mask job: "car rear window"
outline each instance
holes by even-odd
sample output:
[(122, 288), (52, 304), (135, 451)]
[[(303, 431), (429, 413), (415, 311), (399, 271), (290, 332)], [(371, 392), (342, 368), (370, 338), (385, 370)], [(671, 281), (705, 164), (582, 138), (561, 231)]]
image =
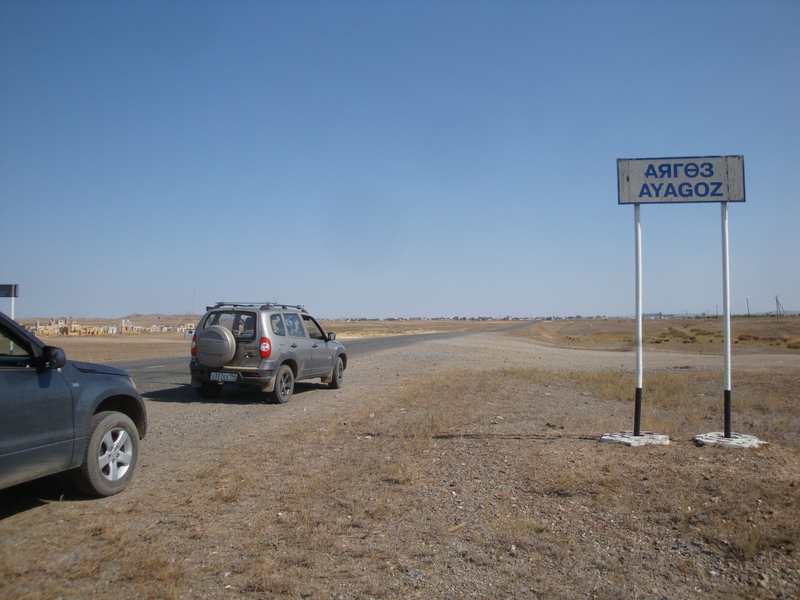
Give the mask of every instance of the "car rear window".
[(232, 332), (236, 340), (247, 342), (255, 340), (256, 334), (257, 315), (254, 312), (233, 310), (230, 311), (219, 311), (209, 314), (204, 325), (204, 329), (217, 324), (218, 325), (224, 327)]

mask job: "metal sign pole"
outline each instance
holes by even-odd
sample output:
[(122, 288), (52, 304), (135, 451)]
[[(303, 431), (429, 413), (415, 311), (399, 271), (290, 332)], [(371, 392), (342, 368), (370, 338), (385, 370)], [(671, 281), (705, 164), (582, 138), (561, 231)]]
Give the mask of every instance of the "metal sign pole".
[(19, 284), (0, 284), (0, 297), (9, 297), (11, 300), (11, 307), (10, 316), (13, 321), (15, 316), (14, 312), (15, 304), (15, 299), (18, 295), (19, 291)]
[(636, 347), (636, 380), (634, 426), (634, 436), (641, 436), (641, 412), (643, 377), (643, 330), (642, 321), (643, 317), (642, 288), (642, 256), (641, 233), (640, 204), (636, 203), (634, 207), (635, 225), (635, 273), (636, 331), (635, 343)]
[(721, 202), (722, 259), (723, 281), (724, 357), (724, 438), (731, 438), (731, 342), (730, 305), (729, 260), (728, 219), (727, 202)]
[(728, 219), (727, 202), (721, 202), (722, 263), (723, 281), (724, 377), (724, 432), (714, 432), (694, 436), (693, 440), (700, 445), (722, 446), (732, 448), (757, 448), (761, 445), (767, 443), (754, 436), (731, 432), (731, 344), (729, 258)]

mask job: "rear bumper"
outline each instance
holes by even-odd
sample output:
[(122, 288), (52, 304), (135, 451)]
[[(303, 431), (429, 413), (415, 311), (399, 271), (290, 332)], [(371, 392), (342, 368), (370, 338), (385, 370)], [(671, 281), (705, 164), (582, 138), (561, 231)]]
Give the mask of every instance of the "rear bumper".
[[(267, 369), (225, 368), (227, 367), (212, 368), (198, 363), (193, 359), (190, 364), (191, 383), (192, 387), (200, 387), (204, 384), (215, 384), (232, 383), (242, 386), (255, 386), (268, 389), (274, 384), (274, 370)], [(231, 379), (235, 376), (235, 380)]]

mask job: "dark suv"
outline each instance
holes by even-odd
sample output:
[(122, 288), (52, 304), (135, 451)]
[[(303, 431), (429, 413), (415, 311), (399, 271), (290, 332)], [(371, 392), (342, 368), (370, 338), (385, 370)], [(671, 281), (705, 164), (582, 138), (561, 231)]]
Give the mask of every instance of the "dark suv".
[(124, 370), (97, 364), (67, 360), (62, 349), (46, 345), (4, 314), (0, 313), (0, 466), (0, 489), (70, 469), (77, 487), (89, 495), (108, 496), (122, 491), (132, 479), (139, 457), (139, 441), (146, 434), (147, 420), (145, 405), (130, 376)]
[(268, 394), (273, 402), (284, 403), (291, 398), (296, 380), (319, 378), (331, 388), (341, 388), (347, 357), (344, 346), (335, 340), (335, 333), (326, 334), (320, 325), (302, 306), (271, 303), (219, 302), (208, 310), (199, 323), (191, 347), (192, 357), (190, 365), (191, 382), (200, 396), (209, 399), (219, 397), (224, 383), (234, 383), (240, 386), (256, 386)]

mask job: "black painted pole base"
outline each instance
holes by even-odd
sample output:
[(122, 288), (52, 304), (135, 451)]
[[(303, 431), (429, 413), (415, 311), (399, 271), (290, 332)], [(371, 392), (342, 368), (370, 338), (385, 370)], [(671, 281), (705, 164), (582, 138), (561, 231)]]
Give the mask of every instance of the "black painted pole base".
[(731, 438), (731, 390), (724, 390), (724, 438)]
[(642, 393), (642, 388), (637, 387), (635, 391), (635, 403), (634, 426), (634, 436), (641, 436), (641, 415)]

